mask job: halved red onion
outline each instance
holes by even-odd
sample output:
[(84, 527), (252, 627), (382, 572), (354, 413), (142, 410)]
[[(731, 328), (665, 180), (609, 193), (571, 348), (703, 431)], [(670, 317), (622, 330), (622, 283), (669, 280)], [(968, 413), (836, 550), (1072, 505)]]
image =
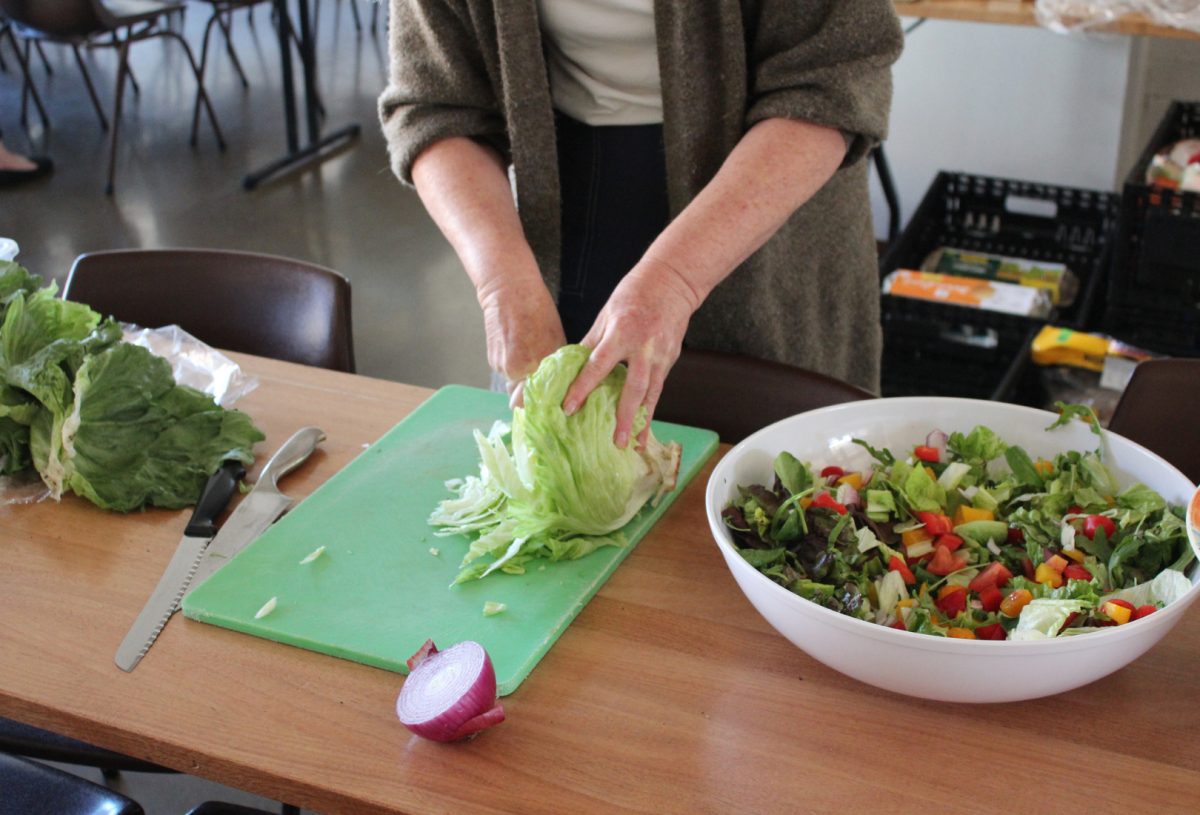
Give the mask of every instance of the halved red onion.
[(401, 689), (396, 702), (396, 713), (402, 724), (415, 734), (435, 741), (448, 742), (469, 737), (504, 720), (503, 706), (497, 702), (497, 687), (494, 669), (486, 650), (478, 643), (471, 641), (461, 642), (443, 651), (438, 651), (432, 641), (428, 640), (409, 661), (410, 672)]
[(838, 502), (846, 506), (859, 506), (861, 502), (859, 491), (848, 483), (843, 483), (838, 488), (836, 499)]

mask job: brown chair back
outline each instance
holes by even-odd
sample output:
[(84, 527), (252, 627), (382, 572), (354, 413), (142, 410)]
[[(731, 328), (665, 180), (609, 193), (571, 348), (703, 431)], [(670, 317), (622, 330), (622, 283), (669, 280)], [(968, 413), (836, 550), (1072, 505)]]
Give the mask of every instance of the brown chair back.
[(106, 30), (107, 26), (98, 16), (91, 0), (0, 0), (0, 14), (20, 26), (53, 39), (73, 40)]
[(121, 321), (151, 327), (175, 324), (213, 347), (348, 372), (355, 370), (352, 335), (350, 282), (334, 270), (297, 260), (256, 253), (201, 249), (111, 250), (84, 254), (75, 260), (62, 297), (80, 302)]
[(828, 376), (790, 365), (736, 354), (685, 348), (668, 377), (654, 415), (656, 419), (716, 430), (723, 442), (736, 443), (765, 426), (792, 415), (817, 408), (875, 397), (870, 392)]
[(1200, 359), (1169, 358), (1144, 361), (1138, 365), (1119, 401), (1109, 424), (1109, 429), (1146, 447), (1174, 465), (1194, 483), (1200, 482), (1200, 428), (1195, 423), (1196, 405), (1200, 403)]

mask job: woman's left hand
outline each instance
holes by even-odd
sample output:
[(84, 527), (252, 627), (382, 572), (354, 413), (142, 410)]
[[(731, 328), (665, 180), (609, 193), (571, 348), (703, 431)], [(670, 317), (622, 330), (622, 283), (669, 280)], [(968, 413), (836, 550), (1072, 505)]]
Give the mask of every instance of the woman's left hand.
[(646, 256), (624, 277), (600, 312), (582, 344), (591, 349), (590, 357), (567, 392), (563, 405), (566, 414), (574, 413), (598, 384), (621, 362), (627, 362), (628, 374), (618, 405), (614, 442), (619, 447), (627, 447), (637, 409), (646, 406), (646, 426), (639, 436), (639, 443), (644, 444), (649, 425), (668, 373), (680, 354), (684, 336), (691, 316), (700, 305), (702, 298), (684, 276), (667, 262)]

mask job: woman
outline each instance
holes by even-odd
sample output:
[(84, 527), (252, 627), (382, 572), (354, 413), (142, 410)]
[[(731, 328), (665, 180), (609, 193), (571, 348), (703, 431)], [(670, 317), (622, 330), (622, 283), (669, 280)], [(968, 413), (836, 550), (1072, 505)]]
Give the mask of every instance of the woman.
[[(583, 321), (592, 355), (563, 402), (570, 413), (617, 362), (628, 362), (629, 373), (619, 406), (615, 442), (625, 445), (639, 404), (651, 413), (682, 344), (782, 360), (877, 389), (880, 347), (878, 284), (864, 155), (885, 135), (892, 65), (903, 41), (890, 0), (482, 0), (392, 0), (390, 83), (379, 103), (395, 174), (414, 186), (471, 277), (484, 313), (490, 365), (513, 383), (561, 344)], [(610, 114), (614, 97), (628, 116), (611, 125), (587, 123)], [(579, 102), (581, 83), (585, 122), (563, 113)], [(604, 194), (607, 180), (624, 173), (615, 195)], [(650, 79), (627, 70), (630, 62), (649, 67)], [(610, 289), (595, 297), (596, 280)]]

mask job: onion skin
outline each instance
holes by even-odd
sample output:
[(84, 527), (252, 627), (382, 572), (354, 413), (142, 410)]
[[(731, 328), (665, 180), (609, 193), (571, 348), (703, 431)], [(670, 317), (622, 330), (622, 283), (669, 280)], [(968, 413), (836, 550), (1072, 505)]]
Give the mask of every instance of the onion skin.
[(410, 672), (397, 698), (396, 713), (402, 724), (416, 735), (438, 742), (451, 742), (472, 738), (481, 731), (504, 721), (505, 715), (502, 705), (497, 701), (497, 687), (494, 668), (485, 649), (476, 642), (465, 641), (439, 653), (432, 640), (427, 640), (408, 661)]

